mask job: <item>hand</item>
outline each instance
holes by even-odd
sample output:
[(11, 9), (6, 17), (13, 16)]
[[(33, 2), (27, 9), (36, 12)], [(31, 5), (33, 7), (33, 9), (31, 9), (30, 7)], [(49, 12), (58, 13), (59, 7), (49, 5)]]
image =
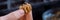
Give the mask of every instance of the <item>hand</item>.
[[(21, 4), (19, 9), (23, 9), (25, 13), (24, 16), (23, 16), (18, 20), (32, 20), (32, 8), (30, 4), (26, 3), (22, 5)], [(31, 12), (31, 13), (30, 14), (30, 12)]]
[(19, 10), (17, 10), (8, 14), (4, 16), (0, 17), (0, 20), (17, 20), (24, 15), (24, 11), (21, 9)]

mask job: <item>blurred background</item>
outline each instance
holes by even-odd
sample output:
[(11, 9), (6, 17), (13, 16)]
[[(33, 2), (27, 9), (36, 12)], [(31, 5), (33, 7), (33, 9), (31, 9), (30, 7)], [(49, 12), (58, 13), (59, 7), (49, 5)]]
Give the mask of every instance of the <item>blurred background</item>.
[[(0, 0), (0, 16), (3, 16), (10, 13), (10, 12), (15, 11), (19, 9), (18, 7), (25, 2), (27, 2), (31, 4), (33, 9), (31, 10), (34, 12), (32, 12), (34, 20), (44, 20), (45, 19), (44, 14), (46, 17), (45, 13), (46, 12), (49, 12), (50, 10), (51, 9), (55, 7), (59, 4), (60, 6), (60, 3), (56, 3), (59, 1), (60, 1), (60, 0)], [(44, 19), (42, 17), (43, 15)], [(52, 7), (52, 5), (53, 5), (53, 6)], [(59, 6), (58, 5), (58, 7), (59, 7)], [(46, 13), (47, 14), (49, 13)], [(51, 14), (49, 14), (49, 15), (50, 15)], [(49, 11), (48, 11), (48, 10), (49, 10)]]
[[(28, 2), (35, 6), (35, 4), (37, 5), (37, 2), (42, 2), (43, 0), (0, 0), (0, 14), (2, 16), (5, 15), (13, 11), (20, 9), (18, 7), (25, 2)], [(34, 3), (36, 3), (34, 4)]]

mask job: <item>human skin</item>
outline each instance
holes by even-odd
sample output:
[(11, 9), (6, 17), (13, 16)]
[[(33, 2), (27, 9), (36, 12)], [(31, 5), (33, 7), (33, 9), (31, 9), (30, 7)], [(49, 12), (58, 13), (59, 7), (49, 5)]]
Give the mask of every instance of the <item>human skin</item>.
[(22, 5), (20, 5), (19, 9), (23, 9), (25, 12), (24, 16), (18, 19), (21, 20), (31, 20), (32, 18), (31, 19), (32, 15), (32, 8), (31, 4), (27, 3), (26, 3)]
[[(24, 11), (21, 9), (19, 10), (17, 10), (8, 14), (4, 16), (0, 17), (0, 20), (17, 20), (23, 16), (24, 15)], [(32, 20), (32, 11), (30, 11), (30, 12), (27, 16), (27, 20)]]
[[(19, 10), (17, 10), (8, 14), (4, 16), (0, 17), (0, 20), (24, 20), (22, 19), (26, 20), (24, 19), (29, 20), (33, 20), (32, 17), (32, 8), (30, 4), (29, 3), (25, 3), (27, 4), (20, 5)], [(25, 14), (25, 18), (24, 16)]]
[(15, 11), (10, 13), (4, 16), (0, 17), (0, 20), (17, 20), (19, 18), (24, 15), (24, 11), (22, 10), (17, 10)]

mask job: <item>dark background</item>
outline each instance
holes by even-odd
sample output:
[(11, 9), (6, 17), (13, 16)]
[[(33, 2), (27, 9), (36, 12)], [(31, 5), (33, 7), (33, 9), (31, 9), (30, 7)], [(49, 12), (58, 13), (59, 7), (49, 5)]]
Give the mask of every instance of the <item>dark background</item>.
[[(59, 8), (60, 3), (57, 1), (45, 0), (29, 0), (25, 2), (29, 2), (32, 6), (32, 9), (33, 13), (32, 11), (33, 19), (36, 20), (43, 20), (42, 17), (43, 12), (47, 11), (46, 10), (54, 8), (58, 6)], [(15, 11), (19, 9), (18, 7), (26, 1), (22, 0), (0, 0), (0, 16), (3, 16), (8, 14), (13, 11)]]

